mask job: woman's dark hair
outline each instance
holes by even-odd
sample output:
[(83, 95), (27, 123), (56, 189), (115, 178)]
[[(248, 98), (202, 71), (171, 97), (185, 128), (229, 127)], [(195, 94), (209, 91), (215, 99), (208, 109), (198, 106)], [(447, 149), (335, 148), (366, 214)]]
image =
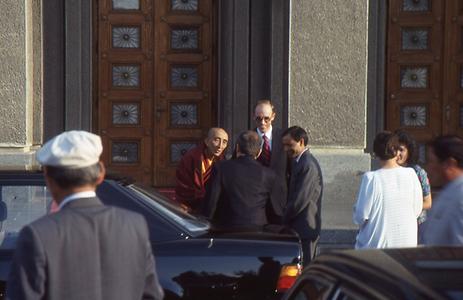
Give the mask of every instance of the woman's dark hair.
[(404, 145), (407, 149), (408, 151), (408, 155), (407, 159), (406, 164), (417, 164), (418, 160), (418, 149), (417, 144), (413, 137), (408, 133), (402, 130), (397, 130), (393, 133), (398, 136), (398, 140), (400, 145)]
[(463, 169), (463, 141), (460, 137), (453, 135), (447, 135), (445, 136), (441, 136), (436, 138), (428, 144), (432, 149), (435, 155), (439, 160), (441, 162), (445, 161), (450, 158), (455, 159), (457, 163), (459, 168)]
[(77, 187), (96, 183), (97, 180), (100, 173), (100, 167), (99, 163), (86, 167), (74, 169), (69, 169), (58, 167), (46, 166), (46, 175), (55, 181), (57, 185), (63, 188)]
[(394, 158), (397, 154), (399, 147), (398, 137), (392, 133), (388, 131), (384, 131), (377, 134), (375, 138), (373, 148), (375, 156), (382, 160), (388, 160)]

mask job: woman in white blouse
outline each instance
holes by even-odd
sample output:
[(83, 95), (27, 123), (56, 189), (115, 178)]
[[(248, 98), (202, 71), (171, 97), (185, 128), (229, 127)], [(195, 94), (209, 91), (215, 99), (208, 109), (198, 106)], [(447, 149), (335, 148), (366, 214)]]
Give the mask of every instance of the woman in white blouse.
[(413, 168), (402, 167), (396, 163), (399, 146), (398, 137), (389, 132), (380, 132), (374, 140), (374, 154), (380, 161), (381, 168), (375, 171), (367, 172), (363, 176), (358, 195), (357, 201), (354, 207), (353, 220), (359, 227), (355, 248), (380, 248), (413, 247), (417, 246), (417, 218), (421, 212), (423, 202), (421, 185)]

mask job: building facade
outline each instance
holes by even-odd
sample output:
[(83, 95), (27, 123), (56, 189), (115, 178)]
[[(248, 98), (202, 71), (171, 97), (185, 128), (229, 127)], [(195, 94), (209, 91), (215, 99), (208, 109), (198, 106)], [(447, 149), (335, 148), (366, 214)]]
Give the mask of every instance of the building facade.
[(171, 186), (176, 163), (183, 153), (201, 141), (209, 126), (223, 126), (234, 138), (240, 131), (253, 127), (251, 116), (254, 103), (263, 98), (272, 99), (276, 106), (278, 126), (299, 125), (308, 130), (311, 150), (320, 161), (325, 180), (325, 193), (323, 201), (323, 228), (352, 228), (351, 215), (361, 175), (372, 167), (371, 143), (379, 130), (403, 128), (414, 134), (420, 143), (420, 159), (425, 160), (424, 143), (440, 133), (460, 133), (463, 124), (462, 41), (463, 8), (458, 0), (415, 0), (365, 1), (351, 0), (95, 0), (5, 0), (0, 3), (1, 26), (0, 55), (2, 59), (0, 78), (0, 169), (38, 169), (33, 153), (48, 139), (63, 130), (84, 129), (101, 134), (104, 144), (104, 161), (112, 171), (129, 174), (141, 182), (159, 187)]

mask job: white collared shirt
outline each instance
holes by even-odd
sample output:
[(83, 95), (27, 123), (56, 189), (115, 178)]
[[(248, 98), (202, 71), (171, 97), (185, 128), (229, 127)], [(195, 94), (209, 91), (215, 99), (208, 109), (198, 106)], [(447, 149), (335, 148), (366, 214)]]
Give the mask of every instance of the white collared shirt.
[(296, 163), (298, 163), (303, 153), (307, 151), (308, 149), (309, 148), (305, 148), (298, 156), (295, 160), (296, 160)]
[[(262, 135), (265, 135), (268, 139), (269, 143), (270, 151), (272, 150), (272, 127), (271, 124), (269, 129), (266, 133), (262, 133), (259, 129), (260, 128), (256, 128), (256, 130), (260, 137), (262, 138)], [(262, 141), (261, 148), (262, 148), (263, 143), (263, 139)]]
[(62, 209), (62, 208), (70, 202), (77, 199), (84, 198), (92, 198), (96, 197), (96, 195), (95, 191), (85, 191), (83, 192), (75, 193), (68, 196), (64, 198), (62, 202), (59, 205), (58, 210)]

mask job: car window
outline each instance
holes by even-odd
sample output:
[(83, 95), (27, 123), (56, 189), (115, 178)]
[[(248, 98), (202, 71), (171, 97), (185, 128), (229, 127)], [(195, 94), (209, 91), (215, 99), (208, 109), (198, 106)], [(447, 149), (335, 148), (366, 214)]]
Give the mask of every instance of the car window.
[(332, 299), (339, 300), (358, 300), (375, 299), (379, 299), (371, 295), (367, 296), (366, 291), (354, 291), (354, 290), (343, 285), (339, 285), (336, 289), (332, 297)]
[(12, 238), (17, 236), (17, 235), (23, 226), (30, 223), (46, 214), (50, 209), (52, 198), (46, 186), (35, 186), (31, 185), (11, 186), (5, 185), (0, 187), (0, 240), (1, 238), (0, 248), (4, 249), (12, 247), (14, 241)]
[(146, 198), (147, 204), (153, 207), (158, 211), (162, 211), (163, 214), (167, 216), (172, 220), (177, 223), (184, 228), (193, 236), (198, 236), (207, 232), (210, 227), (209, 223), (205, 220), (197, 217), (185, 212), (177, 206), (172, 204), (167, 200), (162, 198), (163, 196), (149, 192), (142, 188), (134, 185), (127, 187), (137, 193), (142, 197)]
[[(455, 258), (451, 259), (442, 255), (440, 260), (419, 260), (415, 261), (415, 266), (419, 268), (417, 273), (417, 277), (428, 286), (431, 287), (440, 293), (444, 295), (449, 299), (463, 299), (463, 260)], [(456, 255), (461, 255), (460, 249), (456, 248), (454, 251)]]
[(318, 300), (327, 299), (331, 288), (331, 284), (327, 282), (322, 282), (316, 279), (310, 278), (311, 279), (302, 280), (299, 285), (295, 293), (294, 292), (294, 297), (290, 298), (290, 300)]
[(129, 189), (114, 182), (106, 181), (97, 188), (97, 195), (105, 205), (109, 205), (118, 207), (138, 213), (144, 216), (149, 228), (150, 238), (151, 242), (160, 242), (178, 239), (182, 235), (181, 231), (170, 222), (163, 217), (156, 211), (147, 207), (144, 201), (140, 201), (140, 197)]

